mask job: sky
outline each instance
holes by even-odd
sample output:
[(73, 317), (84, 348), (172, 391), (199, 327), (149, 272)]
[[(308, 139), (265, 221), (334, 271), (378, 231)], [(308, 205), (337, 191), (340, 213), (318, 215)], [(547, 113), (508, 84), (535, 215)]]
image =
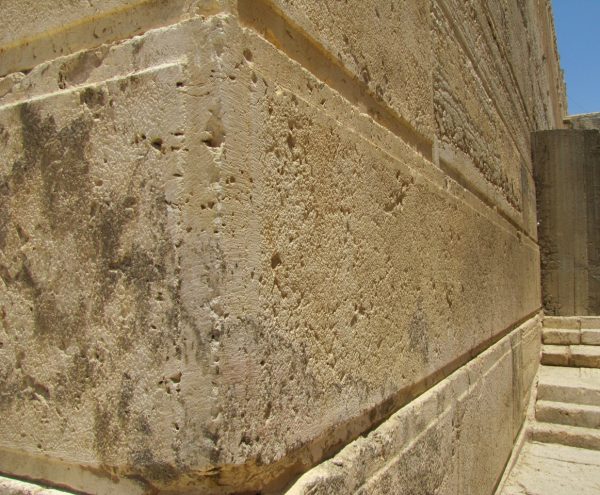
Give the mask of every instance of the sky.
[(564, 71), (567, 85), (568, 103), (568, 113), (572, 115), (583, 113), (600, 112), (600, 0), (552, 0), (561, 64)]

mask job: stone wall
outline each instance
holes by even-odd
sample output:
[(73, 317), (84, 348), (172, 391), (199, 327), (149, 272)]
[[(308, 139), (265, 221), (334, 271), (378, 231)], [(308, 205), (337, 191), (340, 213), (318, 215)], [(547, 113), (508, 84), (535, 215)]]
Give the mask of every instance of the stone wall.
[[(532, 377), (541, 296), (530, 131), (561, 126), (565, 103), (548, 1), (395, 0), (386, 2), (289, 0), (189, 1), (82, 1), (75, 5), (46, 0), (35, 3), (36, 17), (24, 2), (8, 2), (0, 43), (0, 209), (0, 472), (85, 492), (104, 493), (280, 493), (298, 477), (376, 427), (390, 428), (416, 408), (433, 407), (426, 420), (437, 430), (459, 413), (452, 435), (419, 443), (419, 457), (447, 460), (466, 447), (469, 458), (487, 459), (470, 478), (464, 473), (441, 492), (490, 493), (499, 478), (520, 425)], [(510, 418), (510, 430), (493, 450), (482, 439), (505, 423)], [(391, 463), (408, 447), (402, 437), (391, 443), (383, 458)], [(427, 399), (444, 389), (447, 399)], [(359, 474), (346, 482), (360, 486)]]
[(542, 285), (544, 308), (548, 314), (566, 316), (600, 314), (600, 232), (598, 228), (600, 219), (600, 119), (597, 114), (570, 117), (567, 121), (572, 129), (536, 132), (534, 136), (533, 156), (538, 200), (539, 227), (542, 258)]

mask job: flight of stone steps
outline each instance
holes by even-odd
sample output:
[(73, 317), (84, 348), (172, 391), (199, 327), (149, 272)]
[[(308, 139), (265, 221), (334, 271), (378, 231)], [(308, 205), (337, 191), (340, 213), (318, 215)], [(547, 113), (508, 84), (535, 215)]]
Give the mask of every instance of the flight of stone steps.
[(508, 495), (600, 495), (600, 318), (590, 317), (545, 317), (542, 337), (542, 351), (535, 405), (535, 419), (526, 425), (526, 439), (513, 466), (507, 470), (506, 480), (499, 487), (497, 494)]
[(536, 421), (532, 429), (532, 439), (539, 442), (554, 443), (576, 447), (600, 450), (600, 318), (554, 318), (545, 318), (542, 336), (542, 358), (538, 378), (538, 387), (535, 414)]
[(600, 318), (554, 318), (550, 317), (545, 319), (542, 337), (542, 355), (538, 378), (538, 386), (535, 413), (536, 422), (532, 426), (532, 440), (591, 449), (600, 450)]

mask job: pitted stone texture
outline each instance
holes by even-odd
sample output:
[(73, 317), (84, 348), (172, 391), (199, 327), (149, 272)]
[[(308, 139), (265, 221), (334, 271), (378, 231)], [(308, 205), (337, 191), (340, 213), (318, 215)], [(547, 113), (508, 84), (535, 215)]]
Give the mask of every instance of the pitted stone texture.
[[(380, 404), (398, 404), (440, 370), (458, 361), (512, 324), (515, 314), (529, 315), (539, 307), (539, 292), (535, 280), (537, 252), (533, 245), (487, 219), (404, 164), (422, 160), (407, 150), (400, 157), (386, 153), (312, 104), (310, 91), (293, 92), (279, 86), (260, 50), (253, 50), (253, 67), (259, 75), (247, 102), (233, 98), (224, 112), (248, 113), (248, 121), (232, 121), (233, 127), (227, 130), (228, 161), (223, 164), (241, 182), (238, 162), (252, 180), (252, 190), (242, 190), (222, 208), (225, 232), (241, 232), (237, 226), (248, 221), (237, 205), (246, 205), (250, 194), (258, 229), (253, 234), (254, 242), (224, 243), (226, 258), (251, 260), (249, 282), (257, 288), (252, 307), (236, 292), (224, 292), (220, 299), (227, 315), (220, 338), (220, 369), (225, 385), (221, 415), (223, 427), (222, 449), (233, 461), (239, 456), (260, 456), (261, 462), (273, 462), (296, 445), (309, 445), (318, 438), (324, 452), (342, 438), (348, 438), (385, 413)], [(243, 404), (256, 414), (242, 414), (239, 405)], [(501, 308), (495, 301), (505, 301)]]
[[(1, 81), (0, 116), (6, 152), (2, 155), (0, 193), (1, 272), (0, 366), (2, 409), (0, 470), (25, 475), (32, 471), (82, 491), (103, 481), (100, 493), (274, 491), (380, 421), (475, 356), (539, 309), (539, 251), (514, 217), (508, 220), (446, 175), (416, 146), (406, 124), (427, 135), (422, 91), (414, 79), (428, 74), (419, 64), (405, 74), (421, 95), (404, 107), (392, 84), (380, 108), (398, 104), (391, 116), (370, 115), (361, 104), (366, 93), (339, 92), (327, 82), (226, 14), (150, 31), (141, 37), (41, 64), (27, 74), (14, 74)], [(483, 457), (481, 472), (469, 475), (491, 486), (519, 428), (539, 349), (538, 323), (510, 335), (489, 357), (459, 376), (464, 397), (456, 406), (453, 393), (429, 403), (428, 417), (437, 418), (438, 406), (450, 411), (412, 451), (423, 460), (432, 452), (470, 462)], [(385, 72), (373, 66), (387, 37), (351, 41), (363, 51), (355, 68), (368, 64), (369, 92)], [(501, 437), (499, 453), (481, 452), (480, 442), (460, 445), (460, 456), (451, 450), (461, 417), (465, 439), (480, 432)], [(454, 487), (464, 464), (439, 464), (426, 485)], [(402, 19), (423, 20), (421, 4), (411, 2)], [(324, 44), (335, 46), (343, 29), (333, 25)], [(409, 45), (424, 49), (423, 64), (427, 65), (431, 43)], [(484, 418), (474, 412), (479, 405), (491, 413)], [(354, 71), (350, 54), (341, 62)], [(422, 36), (421, 25), (408, 30)]]
[[(524, 407), (532, 377), (518, 364), (535, 359), (535, 348), (522, 354), (524, 346), (531, 336), (539, 337), (539, 324), (533, 322), (514, 332), (399, 411), (370, 434), (353, 442), (332, 459), (303, 475), (289, 491), (287, 495), (354, 493), (374, 494), (401, 493), (427, 494), (432, 493), (492, 493), (503, 471), (505, 463), (512, 449), (513, 439), (520, 428), (524, 417)], [(486, 438), (494, 438), (495, 448), (482, 451), (478, 446)]]
[[(133, 493), (181, 480), (190, 469), (203, 469), (214, 464), (215, 444), (210, 429), (214, 389), (210, 378), (216, 373), (210, 363), (213, 310), (210, 304), (218, 287), (220, 251), (214, 237), (218, 179), (211, 145), (220, 138), (212, 116), (219, 111), (211, 94), (212, 79), (177, 61), (156, 64), (120, 78), (119, 57), (137, 50), (132, 41), (106, 57), (106, 71), (115, 71), (110, 79), (0, 106), (4, 151), (0, 165), (0, 198), (3, 214), (0, 220), (0, 355), (0, 412), (0, 462), (2, 471), (54, 481), (84, 491), (92, 487), (99, 493)], [(195, 23), (194, 39), (206, 48), (193, 56), (209, 72), (214, 26)], [(201, 101), (195, 93), (194, 83), (209, 91)], [(184, 29), (174, 36), (184, 46), (189, 32)], [(137, 54), (156, 58), (155, 45)], [(70, 476), (79, 466), (87, 476)], [(144, 480), (136, 488), (127, 476)], [(36, 82), (37, 72), (23, 81)], [(54, 461), (61, 466), (47, 470)]]
[(53, 0), (26, 0), (15, 2), (4, 0), (0, 5), (3, 16), (3, 24), (0, 33), (0, 77), (18, 71), (28, 70), (41, 63), (82, 50), (100, 46), (105, 43), (125, 39), (160, 26), (164, 26), (199, 15), (213, 14), (230, 6), (230, 0), (170, 0), (166, 2), (162, 0), (76, 0), (69, 2)]
[(0, 477), (0, 492), (4, 495), (73, 495), (64, 491), (52, 489), (26, 482)]
[[(433, 0), (432, 5), (432, 39), (434, 51), (433, 84), (434, 113), (441, 165), (486, 197), (504, 214), (523, 227), (530, 236), (536, 237), (535, 195), (530, 154), (530, 131), (562, 126), (565, 104), (564, 88), (560, 82), (560, 73), (547, 2), (539, 2), (535, 7), (533, 2), (464, 2), (456, 0)], [(545, 103), (551, 93), (552, 105)], [(522, 46), (531, 46), (532, 50), (523, 50)], [(540, 60), (548, 60), (548, 64), (541, 64)]]
[(331, 59), (331, 63), (341, 63), (349, 78), (355, 78), (359, 85), (425, 136), (431, 141), (434, 133), (431, 69), (432, 65), (430, 11), (429, 1), (415, 0), (364, 2), (353, 2), (352, 9), (346, 4), (331, 0), (272, 0), (244, 0), (239, 10), (250, 10), (261, 16), (261, 9), (273, 9), (282, 13), (293, 25), (297, 25)]

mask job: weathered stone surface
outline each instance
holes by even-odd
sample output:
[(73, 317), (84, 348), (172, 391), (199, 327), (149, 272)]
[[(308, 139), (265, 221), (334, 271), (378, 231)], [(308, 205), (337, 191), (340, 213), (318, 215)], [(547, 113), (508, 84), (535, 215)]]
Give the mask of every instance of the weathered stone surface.
[[(494, 487), (521, 424), (539, 353), (539, 320), (513, 330), (540, 310), (539, 253), (527, 203), (532, 195), (522, 151), (533, 123), (512, 123), (530, 103), (514, 104), (511, 75), (497, 68), (498, 50), (485, 51), (486, 61), (476, 71), (471, 57), (495, 36), (474, 18), (459, 26), (464, 7), (447, 2), (356, 3), (363, 17), (381, 20), (365, 35), (360, 18), (333, 2), (278, 2), (182, 2), (160, 23), (192, 18), (154, 31), (165, 4), (152, 2), (141, 26), (115, 3), (96, 15), (93, 2), (64, 23), (90, 30), (109, 19), (117, 31), (71, 44), (65, 31), (31, 32), (54, 50), (91, 49), (48, 61), (0, 80), (0, 208), (0, 302), (0, 471), (100, 493), (280, 491), (290, 479), (318, 463), (463, 366), (441, 397), (429, 394), (427, 416), (410, 419), (425, 432), (409, 449), (418, 461), (402, 476), (393, 471), (369, 478), (373, 487), (390, 487), (399, 478), (414, 487), (432, 455), (440, 459), (423, 486), (467, 493), (472, 486)], [(6, 36), (29, 65), (23, 34)], [(498, 449), (481, 451), (481, 436), (498, 436)], [(391, 442), (385, 461), (397, 461), (404, 444)], [(532, 93), (540, 100), (547, 90), (543, 77)], [(548, 48), (533, 35), (534, 57)], [(482, 462), (477, 472), (465, 472), (476, 459)], [(540, 118), (549, 126), (555, 119), (550, 111)], [(480, 7), (499, 22), (502, 13)], [(143, 36), (101, 45), (140, 32)]]
[(545, 365), (554, 366), (568, 366), (570, 358), (570, 350), (569, 346), (559, 345), (544, 345), (542, 348), (541, 364)]
[(51, 489), (30, 483), (11, 479), (2, 477), (0, 477), (0, 492), (4, 495), (70, 495), (64, 491)]
[(600, 346), (594, 345), (543, 345), (542, 352), (541, 364), (545, 365), (562, 366), (582, 367), (593, 368), (600, 368)]
[(596, 406), (600, 406), (600, 369), (545, 366), (541, 366), (539, 372), (538, 391), (537, 400), (544, 400)]
[(533, 441), (540, 442), (563, 445), (585, 449), (600, 451), (600, 430), (593, 428), (589, 428), (577, 426), (559, 425), (547, 423), (536, 423), (531, 428), (531, 437)]
[(541, 400), (536, 402), (536, 411), (535, 415), (537, 420), (543, 422), (600, 429), (600, 407), (587, 405), (564, 403), (566, 402), (545, 401)]
[(584, 449), (553, 444), (533, 443), (527, 444), (524, 448), (518, 463), (500, 494), (503, 495), (560, 495), (576, 492), (583, 495), (595, 495), (600, 489), (600, 453)]
[(559, 317), (555, 316), (545, 316), (543, 323), (544, 328), (560, 329), (575, 330), (579, 330), (581, 327), (581, 318), (572, 316), (573, 317), (563, 316)]
[[(464, 182), (498, 208), (501, 213), (524, 228), (531, 237), (536, 237), (535, 197), (530, 156), (529, 130), (560, 126), (562, 117), (561, 104), (550, 109), (542, 104), (547, 96), (539, 93), (540, 88), (532, 85), (531, 70), (536, 72), (535, 79), (556, 97), (551, 100), (564, 102), (564, 88), (556, 88), (554, 73), (560, 70), (556, 62), (556, 48), (544, 25), (549, 22), (547, 9), (529, 2), (512, 1), (502, 3), (482, 1), (468, 3), (456, 0), (434, 0), (432, 4), (434, 56), (433, 91), (436, 134), (439, 144), (440, 165), (451, 175)], [(537, 47), (529, 53), (521, 48), (526, 45)]]
[[(419, 0), (393, 0), (389, 2), (353, 2), (352, 9), (346, 4), (331, 0), (242, 0), (238, 7), (243, 21), (257, 29), (276, 45), (298, 57), (303, 57), (302, 64), (315, 64), (308, 70), (316, 68), (319, 57), (324, 59), (319, 78), (344, 94), (347, 98), (358, 97), (358, 105), (377, 119), (378, 113), (393, 112), (389, 117), (404, 121), (404, 132), (421, 132), (429, 145), (429, 154), (434, 133), (433, 123), (431, 27), (430, 2)], [(354, 80), (352, 85), (343, 84), (342, 78)]]
[[(354, 493), (376, 494), (393, 493), (492, 493), (502, 473), (516, 435), (522, 423), (525, 403), (529, 396), (527, 389), (531, 377), (519, 363), (534, 362), (540, 349), (529, 348), (525, 343), (536, 337), (539, 343), (539, 321), (533, 321), (511, 334), (399, 411), (370, 434), (352, 443), (332, 459), (303, 475), (287, 493), (291, 495), (305, 494)], [(495, 449), (481, 450), (478, 446), (494, 438)]]
[(600, 144), (600, 132), (596, 130), (554, 130), (534, 133), (533, 147), (536, 187), (538, 193), (539, 227), (542, 258), (542, 282), (544, 306), (547, 313), (555, 315), (600, 315), (600, 231), (598, 227), (600, 219), (598, 208), (600, 201), (600, 156), (597, 151)]
[(593, 329), (597, 331), (600, 331), (600, 317), (586, 316), (582, 316), (580, 317), (581, 327), (583, 329)]
[(600, 329), (581, 329), (581, 343), (588, 345), (600, 345)]
[(564, 329), (544, 328), (542, 335), (544, 345), (545, 344), (562, 345), (577, 344), (581, 343), (582, 335), (579, 329)]
[[(134, 36), (156, 27), (163, 26), (200, 15), (213, 14), (227, 8), (231, 2), (227, 0), (123, 0), (74, 0), (70, 2), (62, 2), (54, 0), (26, 0), (15, 2), (4, 0), (0, 6), (3, 16), (3, 24), (0, 30), (0, 77), (18, 71), (28, 70), (43, 62), (76, 52)], [(91, 58), (85, 63), (90, 70), (98, 60)]]
[(600, 113), (592, 113), (588, 114), (571, 115), (565, 118), (565, 123), (569, 128), (581, 130), (600, 130)]

